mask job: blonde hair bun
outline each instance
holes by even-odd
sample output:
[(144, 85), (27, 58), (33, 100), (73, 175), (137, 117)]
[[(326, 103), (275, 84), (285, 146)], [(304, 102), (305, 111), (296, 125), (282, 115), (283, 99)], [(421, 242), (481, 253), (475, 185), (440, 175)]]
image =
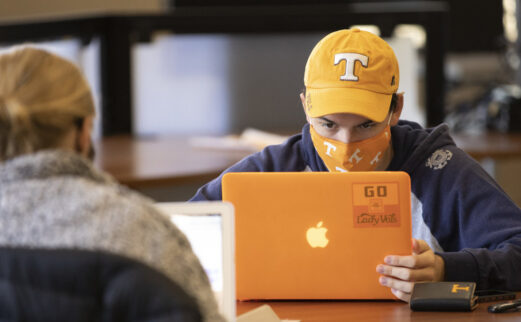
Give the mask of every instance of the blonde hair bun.
[(72, 62), (44, 50), (31, 46), (26, 45), (14, 47), (0, 55), (0, 161), (9, 159), (18, 155), (33, 152), (38, 150), (56, 147), (65, 134), (75, 125), (75, 120), (94, 115), (94, 105), (90, 89), (80, 70)]

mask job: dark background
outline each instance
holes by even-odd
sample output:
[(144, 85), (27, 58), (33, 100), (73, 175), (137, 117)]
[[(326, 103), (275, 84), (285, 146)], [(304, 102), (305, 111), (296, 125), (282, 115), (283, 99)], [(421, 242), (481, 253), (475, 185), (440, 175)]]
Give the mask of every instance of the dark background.
[[(450, 11), (448, 20), (450, 33), (448, 41), (448, 52), (493, 51), (499, 50), (504, 46), (502, 17), (503, 11), (501, 0), (448, 0)], [(362, 1), (346, 0), (169, 0), (170, 7), (218, 6), (247, 6), (270, 5), (276, 6), (287, 5), (313, 5), (322, 6), (330, 4), (346, 4), (386, 2), (404, 2), (413, 0), (394, 0), (390, 1), (380, 0), (366, 0)], [(393, 26), (384, 26), (383, 24), (379, 26), (384, 36), (391, 35)], [(416, 0), (419, 3), (424, 2)]]

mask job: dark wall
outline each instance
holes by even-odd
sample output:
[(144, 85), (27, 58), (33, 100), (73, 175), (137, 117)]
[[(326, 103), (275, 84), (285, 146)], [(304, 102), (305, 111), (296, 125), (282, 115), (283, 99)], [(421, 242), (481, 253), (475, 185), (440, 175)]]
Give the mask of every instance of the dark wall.
[[(450, 35), (448, 41), (448, 52), (491, 51), (495, 51), (501, 48), (503, 31), (502, 17), (503, 13), (502, 0), (447, 0), (451, 9), (450, 10), (448, 22)], [(316, 4), (317, 6), (331, 4), (381, 2), (393, 2), (414, 1), (412, 0), (170, 0), (171, 7), (218, 6), (241, 6), (264, 5), (283, 5)], [(383, 36), (391, 36), (393, 26), (386, 25), (380, 26)], [(414, 0), (417, 2), (421, 4), (422, 0)]]
[(502, 20), (503, 13), (502, 0), (451, 0), (449, 3), (451, 9), (449, 15), (449, 51), (454, 52), (483, 51), (494, 51), (500, 49), (502, 45), (504, 32)]

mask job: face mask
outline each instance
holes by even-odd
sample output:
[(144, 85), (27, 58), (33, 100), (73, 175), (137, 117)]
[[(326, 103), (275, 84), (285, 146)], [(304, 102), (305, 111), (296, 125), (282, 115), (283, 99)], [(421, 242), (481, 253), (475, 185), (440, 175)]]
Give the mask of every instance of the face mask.
[(330, 172), (336, 171), (340, 172), (357, 171), (373, 171), (382, 162), (384, 154), (390, 145), (390, 127), (389, 123), (380, 134), (365, 140), (351, 143), (345, 143), (338, 141), (329, 139), (319, 135), (311, 125), (310, 130), (312, 141), (316, 150)]

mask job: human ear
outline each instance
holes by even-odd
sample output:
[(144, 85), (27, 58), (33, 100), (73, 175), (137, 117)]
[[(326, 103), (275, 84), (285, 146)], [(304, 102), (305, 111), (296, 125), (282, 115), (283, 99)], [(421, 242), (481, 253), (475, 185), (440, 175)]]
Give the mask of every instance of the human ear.
[(85, 157), (88, 157), (92, 142), (91, 137), (92, 128), (93, 124), (93, 116), (89, 116), (84, 118), (81, 126), (78, 130), (77, 143), (78, 149), (80, 154)]
[(397, 93), (397, 100), (396, 105), (393, 112), (391, 117), (390, 124), (391, 126), (395, 126), (398, 122), (400, 118), (403, 109), (404, 101), (404, 93)]

